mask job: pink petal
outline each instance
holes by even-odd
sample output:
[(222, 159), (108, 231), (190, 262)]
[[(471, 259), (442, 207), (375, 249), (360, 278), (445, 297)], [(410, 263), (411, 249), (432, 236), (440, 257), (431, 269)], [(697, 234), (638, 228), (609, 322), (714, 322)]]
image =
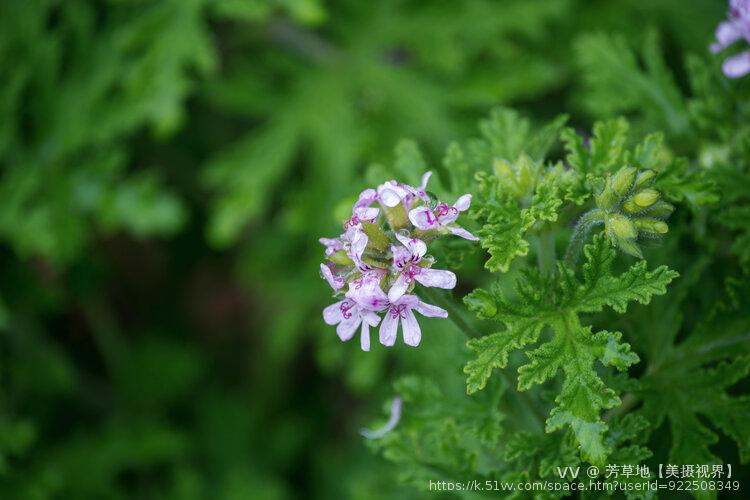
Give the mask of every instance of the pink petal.
[(466, 210), (470, 207), (472, 196), (471, 194), (465, 194), (458, 198), (454, 205), (454, 206), (460, 213)]
[(329, 284), (334, 290), (338, 290), (343, 287), (344, 283), (343, 278), (334, 275), (330, 268), (324, 264), (320, 264), (321, 273), (326, 280)]
[(362, 207), (366, 207), (372, 204), (378, 198), (378, 194), (375, 190), (370, 188), (363, 191), (359, 196), (358, 200), (354, 206), (355, 208)]
[(413, 209), (409, 212), (409, 219), (413, 225), (420, 229), (425, 230), (433, 228), (437, 222), (436, 218), (428, 208), (424, 206), (421, 206)]
[(381, 323), (379, 331), (379, 339), (381, 344), (389, 347), (394, 345), (396, 338), (399, 319), (398, 315), (394, 316), (390, 311), (386, 311), (385, 317)]
[(404, 274), (400, 273), (397, 279), (391, 287), (388, 293), (388, 300), (392, 303), (394, 303), (400, 299), (404, 294), (408, 288), (409, 285)]
[(361, 257), (368, 243), (368, 237), (360, 228), (350, 228), (347, 232), (347, 239), (351, 242), (350, 257), (358, 266), (361, 262)]
[(370, 336), (369, 325), (363, 321), (362, 323), (361, 334), (360, 339), (361, 349), (366, 352), (370, 350)]
[(404, 341), (407, 345), (415, 347), (418, 346), (421, 340), (421, 329), (411, 309), (407, 309), (402, 324), (402, 326)]
[(352, 313), (351, 318), (345, 319), (340, 323), (338, 325), (336, 330), (337, 334), (342, 341), (347, 341), (352, 338), (355, 332), (360, 324), (362, 320), (358, 312), (354, 308), (350, 312)]
[(376, 430), (362, 429), (359, 431), (366, 439), (379, 439), (396, 427), (399, 421), (401, 416), (402, 400), (400, 396), (396, 396), (392, 403), (388, 422), (381, 428)]
[(364, 322), (371, 326), (377, 326), (380, 322), (381, 318), (376, 313), (371, 311), (364, 310), (360, 311), (362, 318)]
[(401, 201), (401, 197), (394, 191), (390, 189), (385, 189), (380, 192), (380, 199), (383, 204), (387, 207), (391, 208), (397, 206)]
[(445, 270), (440, 270), (427, 268), (423, 268), (419, 274), (414, 277), (418, 282), (427, 287), (436, 287), (444, 289), (453, 289), (456, 285), (456, 275), (452, 272)]
[(377, 217), (379, 213), (380, 209), (376, 207), (358, 207), (353, 210), (353, 214), (357, 216), (361, 221), (374, 221)]
[(380, 281), (383, 275), (383, 271), (372, 271), (364, 274), (359, 280), (351, 283), (349, 289), (345, 295), (353, 300), (362, 308), (373, 311), (379, 311), (385, 308), (388, 304), (388, 298), (380, 286)]
[(471, 241), (477, 241), (480, 239), (474, 235), (463, 228), (459, 226), (454, 225), (452, 226), (447, 226), (448, 231), (455, 235)]
[(742, 37), (742, 32), (738, 24), (739, 23), (725, 21), (720, 23), (717, 28), (715, 34), (717, 42), (711, 46), (711, 50), (713, 53), (717, 53), (738, 40)]
[(426, 171), (423, 175), (421, 179), (420, 191), (425, 191), (427, 183), (428, 183), (432, 173), (431, 171)]
[(726, 76), (730, 78), (738, 78), (750, 73), (750, 51), (746, 51), (726, 59), (722, 66), (723, 71)]
[(408, 308), (413, 308), (418, 304), (419, 300), (418, 296), (411, 294), (403, 295), (400, 299), (393, 303), (393, 305), (404, 305)]
[[(395, 233), (396, 238), (407, 248), (409, 252), (409, 256), (416, 255), (421, 259), (426, 253), (427, 249), (427, 245), (423, 241), (416, 238), (411, 238), (399, 233)], [(395, 255), (394, 260), (395, 262)]]
[(416, 310), (421, 314), (426, 317), (432, 317), (447, 318), (449, 313), (446, 310), (434, 305), (428, 304), (424, 302), (419, 301), (414, 308)]
[(412, 255), (410, 251), (404, 246), (398, 245), (400, 246), (392, 246), (391, 249), (393, 256), (393, 262), (394, 266), (398, 266), (403, 265), (410, 259)]
[(343, 315), (340, 308), (341, 304), (346, 301), (343, 300), (336, 303), (326, 307), (323, 311), (323, 317), (325, 322), (330, 325), (334, 325), (340, 323), (343, 319)]

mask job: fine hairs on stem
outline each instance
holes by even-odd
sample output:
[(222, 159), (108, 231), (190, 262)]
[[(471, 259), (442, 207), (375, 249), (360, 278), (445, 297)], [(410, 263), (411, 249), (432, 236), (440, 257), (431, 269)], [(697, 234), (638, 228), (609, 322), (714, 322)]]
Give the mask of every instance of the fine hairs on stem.
[(601, 210), (597, 209), (593, 209), (580, 217), (575, 227), (564, 256), (564, 263), (571, 268), (575, 267), (578, 258), (585, 242), (592, 228), (603, 223), (601, 215)]

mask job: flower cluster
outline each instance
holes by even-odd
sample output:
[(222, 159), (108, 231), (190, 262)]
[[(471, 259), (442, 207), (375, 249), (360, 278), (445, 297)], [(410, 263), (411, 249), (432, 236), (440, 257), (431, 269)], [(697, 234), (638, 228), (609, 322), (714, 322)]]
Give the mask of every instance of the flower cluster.
[(404, 343), (416, 347), (421, 341), (421, 330), (413, 311), (425, 316), (446, 318), (449, 314), (444, 309), (424, 302), (414, 293), (415, 285), (451, 289), (456, 286), (456, 275), (450, 271), (432, 268), (435, 259), (427, 254), (427, 243), (442, 235), (452, 234), (470, 240), (479, 239), (455, 223), (459, 214), (469, 208), (471, 195), (463, 195), (452, 205), (439, 201), (425, 190), (432, 172), (426, 172), (418, 188), (391, 180), (373, 189), (363, 191), (353, 206), (351, 216), (343, 225), (344, 231), (338, 238), (321, 238), (327, 261), (320, 265), (321, 275), (330, 285), (341, 300), (323, 309), (323, 317), (326, 323), (337, 326), (337, 334), (344, 341), (351, 339), (357, 329), (361, 328), (361, 348), (367, 352), (370, 347), (370, 327), (379, 326), (379, 340), (383, 345), (394, 346), (400, 323), (402, 327)]
[(656, 176), (656, 172), (649, 170), (639, 171), (630, 166), (621, 168), (613, 175), (608, 175), (601, 190), (594, 196), (598, 209), (590, 213), (590, 217), (598, 217), (604, 224), (606, 233), (612, 242), (625, 252), (638, 257), (642, 256), (636, 242), (639, 236), (653, 238), (668, 232), (668, 227), (664, 220), (675, 210), (672, 205), (662, 200), (659, 192), (651, 187)]
[[(750, 0), (730, 0), (729, 4), (730, 6), (728, 20), (721, 22), (717, 28), (715, 34), (717, 42), (711, 46), (712, 52), (717, 53), (727, 47), (744, 38), (746, 42), (750, 43)], [(728, 58), (724, 62), (722, 66), (723, 71), (728, 78), (738, 78), (750, 73), (750, 49)]]

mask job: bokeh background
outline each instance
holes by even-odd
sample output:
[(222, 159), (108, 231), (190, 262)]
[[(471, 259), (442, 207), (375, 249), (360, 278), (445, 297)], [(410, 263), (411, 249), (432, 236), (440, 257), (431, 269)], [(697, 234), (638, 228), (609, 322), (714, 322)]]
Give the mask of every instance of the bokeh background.
[[(156, 498), (163, 499), (412, 498), (415, 491), (399, 486), (397, 469), (367, 447), (356, 430), (384, 421), (395, 372), (450, 373), (461, 385), (460, 364), (442, 365), (440, 352), (460, 352), (464, 342), (449, 325), (428, 324), (434, 341), (417, 351), (401, 346), (361, 353), (356, 342), (342, 345), (319, 312), (329, 301), (329, 288), (317, 273), (322, 251), (317, 238), (338, 234), (337, 204), (393, 172), (393, 149), (402, 137), (419, 142), (429, 167), (444, 174), (440, 159), (447, 143), (475, 135), (477, 122), (495, 105), (511, 105), (540, 124), (563, 111), (583, 131), (597, 118), (631, 113), (644, 95), (654, 97), (653, 109), (640, 109), (632, 128), (660, 126), (678, 139), (687, 122), (682, 107), (637, 74), (620, 84), (622, 100), (599, 98), (586, 71), (605, 58), (642, 66), (608, 48), (628, 45), (661, 51), (679, 89), (686, 87), (683, 53), (706, 54), (717, 22), (726, 15), (726, 3), (719, 0), (470, 0), (466, 1), (246, 0), (1, 0), (0, 11), (0, 498)], [(477, 283), (482, 257), (477, 253), (465, 263), (459, 297)]]

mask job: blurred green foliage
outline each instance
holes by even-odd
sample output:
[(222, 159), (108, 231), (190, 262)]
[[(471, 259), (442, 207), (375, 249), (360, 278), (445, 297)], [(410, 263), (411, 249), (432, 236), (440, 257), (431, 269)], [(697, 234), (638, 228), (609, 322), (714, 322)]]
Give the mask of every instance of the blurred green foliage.
[[(412, 498), (427, 480), (492, 470), (496, 439), (504, 425), (530, 432), (522, 408), (500, 415), (493, 406), (512, 389), (495, 379), (476, 400), (465, 397), (462, 367), (470, 356), (456, 327), (432, 320), (419, 350), (375, 348), (368, 354), (338, 340), (319, 318), (329, 290), (316, 273), (321, 252), (317, 237), (337, 234), (340, 223), (332, 214), (339, 201), (391, 176), (410, 181), (423, 165), (439, 173), (441, 194), (475, 189), (458, 147), (450, 145), (444, 164), (439, 161), (448, 143), (474, 135), (475, 125), (497, 103), (517, 106), (535, 125), (565, 112), (572, 127), (587, 131), (594, 119), (627, 113), (636, 137), (661, 128), (675, 151), (721, 173), (714, 179), (726, 195), (710, 222), (694, 226), (739, 236), (728, 254), (732, 239), (688, 241), (685, 261), (693, 244), (748, 262), (748, 123), (737, 110), (744, 92), (729, 92), (705, 54), (714, 28), (726, 9), (720, 1), (504, 0), (362, 2), (351, 0), (5, 0), (0, 7), (0, 462), (0, 498)], [(407, 409), (426, 397), (422, 414), (405, 418), (400, 432), (369, 447), (384, 451), (386, 462), (362, 444), (356, 429), (380, 418), (395, 390), (403, 393)], [(459, 297), (485, 282), (483, 255), (460, 242), (446, 245), (438, 256), (461, 268)], [(746, 304), (713, 280), (687, 301), (710, 308)], [(521, 441), (507, 460), (538, 461), (537, 449), (551, 444)], [(713, 260), (710, 267), (721, 277), (736, 272), (736, 268)], [(671, 381), (652, 377), (643, 390), (658, 390)], [(672, 418), (665, 409), (647, 408), (652, 419)], [(638, 430), (638, 422), (623, 422), (625, 440)], [(663, 356), (679, 356), (680, 346), (670, 346)], [(684, 368), (712, 363), (702, 357)], [(709, 217), (696, 208), (695, 221)]]

